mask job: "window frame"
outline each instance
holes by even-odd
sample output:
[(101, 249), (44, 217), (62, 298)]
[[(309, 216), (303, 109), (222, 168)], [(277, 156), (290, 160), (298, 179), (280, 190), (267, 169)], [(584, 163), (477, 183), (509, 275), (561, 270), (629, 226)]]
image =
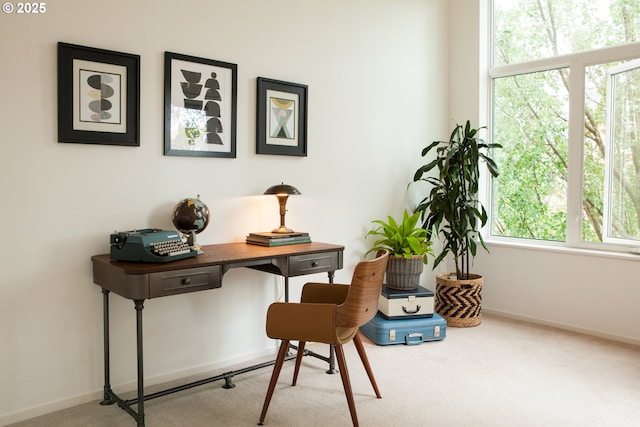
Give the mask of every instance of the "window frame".
[[(493, 0), (487, 2), (488, 12), (487, 38), (486, 63), (486, 122), (490, 124), (487, 138), (491, 140), (494, 116), (494, 79), (563, 68), (569, 69), (569, 96), (567, 174), (566, 238), (564, 242), (540, 240), (492, 235), (490, 224), (483, 229), (485, 241), (489, 243), (512, 243), (534, 247), (562, 247), (620, 252), (629, 252), (638, 250), (638, 243), (630, 241), (616, 241), (590, 242), (582, 240), (582, 215), (584, 143), (585, 71), (587, 67), (605, 63), (634, 60), (640, 58), (640, 42), (633, 43), (578, 52), (513, 64), (493, 65), (494, 51), (494, 42), (493, 31), (494, 27)], [(492, 182), (487, 177), (485, 190), (488, 215), (493, 218), (492, 205)]]
[(611, 218), (613, 214), (612, 189), (612, 175), (614, 168), (614, 159), (611, 153), (613, 148), (614, 142), (615, 126), (612, 118), (615, 112), (615, 91), (614, 76), (634, 70), (640, 69), (640, 59), (636, 59), (611, 67), (607, 72), (607, 85), (606, 108), (607, 113), (606, 122), (607, 135), (606, 138), (604, 190), (603, 198), (606, 215), (603, 215), (603, 240), (605, 243), (626, 244), (630, 241), (635, 241), (639, 247), (640, 243), (638, 240), (620, 238), (611, 236)]

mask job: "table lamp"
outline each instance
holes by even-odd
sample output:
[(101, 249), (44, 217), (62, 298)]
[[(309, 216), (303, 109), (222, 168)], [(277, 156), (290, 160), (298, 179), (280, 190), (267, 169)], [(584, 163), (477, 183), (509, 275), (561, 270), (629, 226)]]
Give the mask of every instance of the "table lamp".
[(276, 195), (279, 203), (280, 211), (280, 227), (271, 231), (274, 233), (278, 233), (282, 234), (287, 233), (293, 233), (293, 230), (286, 227), (285, 224), (286, 204), (287, 200), (290, 195), (301, 195), (300, 191), (296, 188), (292, 186), (281, 183), (270, 187), (263, 193), (266, 195)]

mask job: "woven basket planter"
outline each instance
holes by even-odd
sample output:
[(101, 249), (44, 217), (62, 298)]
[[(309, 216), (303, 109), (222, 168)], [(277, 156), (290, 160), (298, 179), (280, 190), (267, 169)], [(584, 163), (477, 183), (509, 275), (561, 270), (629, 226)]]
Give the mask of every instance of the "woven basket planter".
[(424, 254), (407, 259), (402, 257), (389, 256), (386, 269), (386, 284), (388, 288), (402, 290), (414, 290), (419, 286), (420, 276), (423, 271), (424, 265)]
[(463, 280), (457, 280), (455, 273), (436, 274), (435, 311), (447, 320), (447, 326), (458, 327), (470, 327), (479, 325), (482, 320), (482, 313), (481, 313), (483, 277), (481, 275), (471, 274), (469, 279)]

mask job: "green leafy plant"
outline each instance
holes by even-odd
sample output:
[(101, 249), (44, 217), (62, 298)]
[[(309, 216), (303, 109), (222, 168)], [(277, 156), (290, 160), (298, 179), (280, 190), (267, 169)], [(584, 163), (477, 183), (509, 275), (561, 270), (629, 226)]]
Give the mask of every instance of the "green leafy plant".
[(433, 253), (428, 231), (421, 227), (419, 223), (420, 219), (420, 213), (418, 212), (410, 216), (405, 209), (401, 222), (396, 221), (392, 216), (388, 216), (387, 222), (380, 220), (375, 220), (371, 222), (379, 226), (374, 229), (370, 230), (365, 237), (370, 236), (376, 236), (378, 239), (374, 241), (373, 246), (367, 253), (376, 252), (380, 250), (387, 250), (394, 256), (409, 259), (414, 256), (425, 255), (423, 261), (426, 265), (428, 261), (426, 255)]
[[(472, 128), (468, 120), (464, 126), (457, 124), (447, 141), (435, 141), (422, 150), (422, 158), (435, 151), (435, 159), (415, 171), (414, 181), (425, 181), (432, 186), (428, 196), (423, 199), (416, 208), (415, 213), (420, 214), (423, 220), (422, 227), (430, 232), (441, 234), (444, 239), (441, 253), (435, 259), (434, 268), (443, 261), (449, 252), (454, 256), (457, 279), (463, 280), (469, 277), (469, 259), (476, 256), (478, 240), (484, 249), (488, 251), (479, 229), (487, 223), (487, 211), (477, 198), (480, 168), (482, 160), (493, 178), (497, 177), (499, 173), (496, 163), (489, 157), (489, 150), (502, 147), (499, 143), (488, 144), (478, 137), (478, 131), (484, 127), (478, 129)], [(439, 172), (434, 176), (428, 175), (435, 168)]]

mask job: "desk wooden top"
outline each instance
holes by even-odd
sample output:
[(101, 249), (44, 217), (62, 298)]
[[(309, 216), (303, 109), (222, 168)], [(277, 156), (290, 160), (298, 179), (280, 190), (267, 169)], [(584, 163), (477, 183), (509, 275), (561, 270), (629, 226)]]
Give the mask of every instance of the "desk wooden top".
[(95, 255), (90, 258), (94, 264), (107, 264), (127, 275), (134, 275), (158, 272), (218, 265), (243, 264), (243, 263), (281, 257), (293, 256), (336, 251), (342, 252), (345, 246), (317, 242), (270, 247), (248, 244), (244, 242), (229, 243), (208, 245), (202, 246), (203, 253), (194, 257), (163, 263), (150, 263), (119, 261), (111, 260), (109, 254)]

